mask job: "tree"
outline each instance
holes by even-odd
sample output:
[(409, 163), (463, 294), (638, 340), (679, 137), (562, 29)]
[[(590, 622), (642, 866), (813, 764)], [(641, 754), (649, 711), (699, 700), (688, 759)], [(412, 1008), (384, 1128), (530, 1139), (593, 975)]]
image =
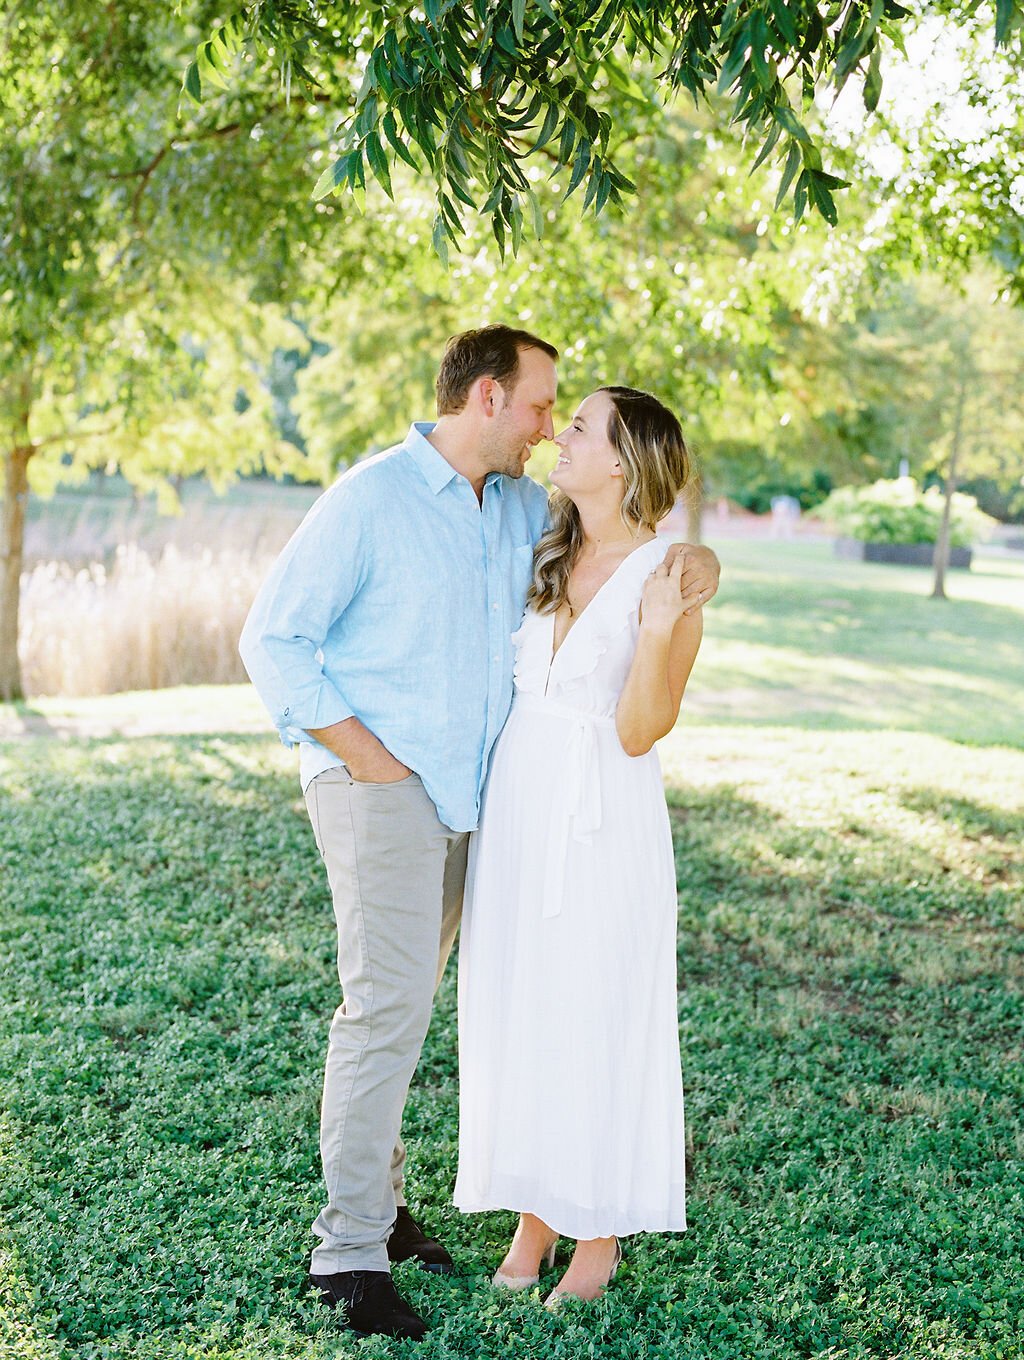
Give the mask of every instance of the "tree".
[[(807, 121), (816, 95), (828, 87), (839, 90), (854, 76), (869, 111), (879, 104), (883, 58), (900, 47), (916, 16), (894, 0), (739, 0), (711, 7), (694, 0), (424, 0), (423, 8), (365, 0), (323, 0), (309, 8), (289, 0), (261, 0), (243, 5), (200, 44), (183, 80), (187, 96), (198, 103), (204, 81), (218, 87), (234, 79), (239, 51), (279, 71), (283, 86), (328, 99), (342, 119), (331, 165), (322, 173), (315, 192), (363, 192), (368, 172), (390, 193), (393, 168), (401, 160), (436, 181), (435, 248), (442, 254), (462, 237), (464, 208), (489, 216), (499, 247), (518, 246), (528, 219), (539, 232), (542, 223), (526, 165), (546, 157), (568, 175), (566, 195), (580, 189), (597, 212), (636, 190), (619, 162), (619, 129), (607, 105), (609, 95), (623, 95), (656, 110), (681, 91), (700, 102), (716, 91), (733, 97), (734, 119), (758, 148), (755, 165), (774, 155), (783, 167), (778, 201), (791, 191), (797, 220), (808, 205), (833, 224), (837, 214), (832, 193), (846, 182), (823, 168), (821, 139)], [(993, 17), (996, 41), (1017, 56), (1024, 19), (1024, 0), (996, 0)], [(940, 8), (946, 25), (978, 28), (978, 0), (947, 0)], [(647, 63), (659, 74), (654, 96), (636, 85), (634, 67)]]
[(842, 175), (856, 182), (861, 195), (873, 204), (872, 252), (886, 271), (939, 274), (954, 282), (976, 261), (985, 261), (1000, 271), (1002, 286), (1017, 303), (1024, 302), (1024, 72), (1019, 41), (1014, 51), (993, 53), (988, 35), (972, 24), (950, 25), (944, 6), (932, 6), (907, 38), (908, 55), (895, 62), (874, 116), (867, 121), (847, 92), (827, 115), (827, 135)]
[(953, 496), (965, 479), (989, 477), (1011, 490), (1024, 474), (1024, 390), (1020, 355), (1024, 352), (1024, 313), (1005, 298), (996, 273), (978, 269), (954, 288), (934, 276), (922, 276), (910, 284), (890, 280), (888, 287), (859, 308), (855, 317), (826, 336), (820, 359), (831, 376), (821, 389), (832, 393), (831, 409), (813, 423), (818, 438), (825, 436), (824, 456), (840, 457), (827, 443), (852, 445), (847, 456), (852, 466), (862, 457), (858, 481), (895, 476), (903, 462), (920, 483), (937, 482), (944, 488), (944, 512), (935, 554), (934, 597), (944, 598), (949, 542), (949, 514)]
[[(318, 104), (297, 105), (239, 86), (186, 123), (177, 118), (178, 72), (213, 10), (199, 0), (176, 20), (156, 6), (13, 0), (0, 21), (0, 301), (0, 429), (4, 431), (0, 603), (0, 698), (21, 696), (17, 642), (24, 513), (30, 487), (41, 490), (93, 467), (118, 468), (143, 489), (161, 483), (163, 476), (203, 470), (218, 478), (290, 456), (274, 444), (258, 372), (276, 343), (290, 343), (282, 305), (301, 276), (304, 250), (318, 248), (334, 210), (314, 211), (303, 181), (309, 146), (322, 138)], [(350, 235), (350, 261), (358, 264), (360, 229)]]
[[(433, 0), (422, 10), (373, 1), (311, 7), (261, 0), (228, 18), (209, 0), (182, 0), (173, 12), (120, 0), (9, 0), (0, 24), (0, 424), (5, 433), (0, 595), (0, 696), (17, 696), (18, 586), (26, 495), (95, 467), (120, 468), (138, 487), (166, 487), (166, 477), (201, 471), (218, 480), (257, 466), (322, 474), (382, 437), (399, 410), (422, 409), (428, 374), (444, 335), (476, 318), (517, 317), (561, 342), (568, 394), (615, 376), (656, 388), (685, 414), (710, 467), (737, 432), (752, 446), (769, 442), (822, 331), (807, 301), (819, 259), (843, 260), (843, 294), (863, 276), (867, 205), (847, 204), (842, 225), (824, 238), (834, 185), (822, 169), (813, 91), (859, 71), (871, 103), (877, 93), (882, 45), (896, 45), (907, 16), (893, 3), (823, 5), (767, 0), (718, 9), (587, 0), (511, 0), (511, 4)], [(275, 348), (305, 350), (312, 335), (321, 344), (298, 382), (310, 458), (274, 439), (263, 376)], [(753, 153), (739, 133), (761, 128), (769, 164), (748, 180)], [(393, 343), (396, 318), (420, 342), (422, 359), (410, 364)], [(722, 122), (716, 82), (742, 101), (735, 129)], [(1020, 5), (999, 3), (999, 34), (1016, 42)], [(789, 195), (818, 214), (799, 223), (770, 209)], [(312, 179), (334, 183), (344, 160), (343, 195), (311, 202)], [(946, 5), (947, 22), (978, 26), (970, 3)], [(698, 110), (666, 102), (677, 88), (697, 92)], [(565, 208), (570, 193), (602, 215)], [(277, 65), (284, 88), (271, 87), (267, 72)]]
[[(459, 328), (504, 316), (554, 341), (562, 352), (559, 403), (563, 417), (581, 396), (602, 382), (619, 381), (653, 389), (678, 412), (706, 470), (714, 475), (723, 443), (741, 429), (761, 441), (778, 425), (796, 359), (813, 345), (799, 302), (820, 243), (821, 230), (785, 219), (770, 228), (770, 201), (759, 198), (760, 184), (744, 175), (742, 146), (711, 110), (678, 109), (664, 115), (653, 130), (644, 119), (619, 153), (641, 193), (633, 211), (582, 217), (561, 207), (561, 186), (530, 167), (545, 228), (543, 242), (525, 238), (517, 257), (502, 261), (482, 222), (474, 222), (447, 273), (426, 246), (433, 212), (431, 195), (409, 169), (396, 172), (392, 205), (378, 186), (369, 186), (366, 210), (374, 222), (383, 258), (367, 288), (350, 288), (326, 306), (310, 305), (331, 347), (299, 372), (295, 407), (304, 438), (318, 466), (328, 470), (401, 437), (412, 413), (428, 414), (436, 362), (446, 337)], [(391, 252), (405, 251), (401, 268)]]

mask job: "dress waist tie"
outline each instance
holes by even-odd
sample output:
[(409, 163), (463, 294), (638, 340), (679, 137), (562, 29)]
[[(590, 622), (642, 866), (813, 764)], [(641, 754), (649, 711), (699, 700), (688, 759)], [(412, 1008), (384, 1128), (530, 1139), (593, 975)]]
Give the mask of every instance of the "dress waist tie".
[(616, 718), (597, 714), (539, 696), (517, 694), (513, 707), (557, 716), (569, 729), (564, 753), (567, 769), (566, 797), (550, 829), (549, 851), (545, 874), (541, 914), (545, 920), (560, 915), (564, 902), (567, 863), (570, 839), (582, 844), (589, 844), (602, 822), (602, 812), (597, 732), (599, 728), (614, 728)]

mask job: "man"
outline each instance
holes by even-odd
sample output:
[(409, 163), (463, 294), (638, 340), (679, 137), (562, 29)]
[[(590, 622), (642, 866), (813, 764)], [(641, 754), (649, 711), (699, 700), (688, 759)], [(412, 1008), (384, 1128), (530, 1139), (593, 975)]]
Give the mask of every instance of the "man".
[[(415, 1257), (427, 1270), (451, 1271), (448, 1251), (424, 1235), (404, 1204), (402, 1110), (461, 912), (469, 832), (476, 826), (489, 753), (507, 715), (512, 690), (512, 633), (520, 622), (532, 573), (533, 546), (545, 528), (547, 494), (522, 473), (534, 445), (553, 434), (557, 350), (527, 332), (495, 324), (450, 340), (437, 377), (437, 424), (413, 424), (404, 442), (350, 469), (313, 507), (262, 586), (241, 636), (240, 653), (286, 744), (300, 744), (300, 774), (309, 815), (330, 883), (338, 932), (338, 966), (344, 999), (331, 1024), (321, 1115), (321, 1151), (328, 1202), (315, 1222), (311, 1277), (326, 1303), (343, 1305), (353, 1331), (419, 1338), (427, 1328), (392, 1285), (389, 1263)], [(707, 549), (687, 548), (682, 592), (697, 606), (717, 589), (718, 561)]]

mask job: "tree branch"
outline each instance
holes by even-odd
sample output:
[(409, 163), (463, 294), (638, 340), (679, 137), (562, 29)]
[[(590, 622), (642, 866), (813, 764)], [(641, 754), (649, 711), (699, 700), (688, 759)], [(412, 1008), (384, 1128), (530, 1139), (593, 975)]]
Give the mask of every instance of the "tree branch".
[(32, 441), (32, 451), (36, 452), (47, 446), (57, 443), (65, 443), (116, 433), (116, 426), (99, 429), (62, 433), (49, 436), (43, 439)]

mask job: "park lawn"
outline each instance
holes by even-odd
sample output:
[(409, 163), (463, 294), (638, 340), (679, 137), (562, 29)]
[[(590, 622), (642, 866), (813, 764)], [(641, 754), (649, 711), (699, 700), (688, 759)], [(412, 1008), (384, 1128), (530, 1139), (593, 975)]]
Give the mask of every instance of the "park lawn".
[[(310, 1222), (320, 1204), (316, 1133), (321, 1060), (337, 990), (330, 904), (288, 753), (269, 736), (230, 729), (238, 689), (225, 691), (223, 731), (187, 733), (181, 690), (131, 700), (132, 731), (158, 730), (162, 710), (176, 736), (11, 739), (0, 747), (0, 949), (5, 983), (0, 1014), (0, 1355), (97, 1360), (254, 1360), (345, 1355), (678, 1357), (682, 1360), (861, 1356), (993, 1360), (1024, 1355), (1020, 1243), (1024, 1238), (1024, 745), (1015, 714), (990, 698), (1011, 691), (1019, 612), (1014, 596), (938, 605), (863, 568), (828, 567), (804, 545), (721, 545), (729, 572), (693, 685), (691, 712), (662, 746), (680, 884), (680, 1018), (691, 1168), (688, 1233), (631, 1239), (614, 1286), (598, 1306), (548, 1316), (536, 1296), (496, 1296), (486, 1285), (512, 1227), (512, 1215), (460, 1216), (450, 1206), (457, 1128), (454, 968), (446, 976), (407, 1112), (411, 1201), (458, 1255), (460, 1274), (448, 1282), (399, 1266), (400, 1285), (434, 1325), (426, 1344), (351, 1341), (303, 1292)], [(722, 646), (741, 642), (744, 616), (763, 630), (755, 640), (840, 681), (831, 707), (718, 716), (708, 707)], [(938, 705), (939, 735), (908, 722), (899, 689), (880, 686), (870, 714), (845, 706), (840, 662), (932, 670), (960, 683), (944, 636), (956, 611), (970, 647), (964, 678), (986, 686), (984, 730), (969, 705)], [(849, 588), (872, 619), (873, 647), (823, 637), (804, 616), (831, 617)], [(117, 698), (88, 701), (90, 718), (116, 729)], [(72, 713), (73, 701), (46, 701), (12, 715)], [(741, 682), (767, 698), (753, 656)], [(911, 645), (902, 635), (909, 615), (922, 629)]]
[(805, 728), (899, 729), (929, 733), (984, 745), (1024, 741), (1024, 561), (981, 555), (970, 572), (949, 572), (946, 601), (931, 600), (931, 570), (849, 562), (835, 557), (825, 542), (712, 541), (724, 564), (721, 593), (710, 611), (691, 704), (692, 711), (708, 720), (758, 726), (785, 724)]

